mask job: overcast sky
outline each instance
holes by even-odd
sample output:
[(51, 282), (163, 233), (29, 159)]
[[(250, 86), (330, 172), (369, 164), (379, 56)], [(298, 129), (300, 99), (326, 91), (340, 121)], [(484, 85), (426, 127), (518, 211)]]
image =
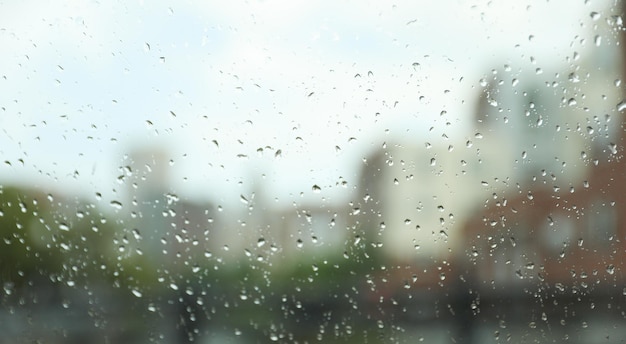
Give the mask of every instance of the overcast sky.
[[(115, 199), (125, 187), (116, 182), (126, 153), (137, 147), (166, 146), (171, 156), (171, 189), (184, 195), (211, 199), (218, 203), (234, 202), (262, 184), (266, 195), (285, 205), (304, 197), (341, 201), (348, 192), (335, 185), (343, 179), (354, 187), (362, 158), (385, 141), (408, 139), (423, 141), (446, 134), (451, 137), (466, 135), (481, 76), (506, 64), (520, 70), (528, 67), (533, 56), (535, 66), (551, 70), (565, 64), (575, 51), (583, 54), (593, 48), (594, 25), (605, 20), (612, 1), (369, 1), (267, 1), (113, 1), (109, 2), (65, 1), (16, 1), (0, 4), (0, 156), (0, 178), (5, 181), (75, 192), (91, 197), (96, 191)], [(311, 185), (322, 186), (322, 192), (312, 195)]]

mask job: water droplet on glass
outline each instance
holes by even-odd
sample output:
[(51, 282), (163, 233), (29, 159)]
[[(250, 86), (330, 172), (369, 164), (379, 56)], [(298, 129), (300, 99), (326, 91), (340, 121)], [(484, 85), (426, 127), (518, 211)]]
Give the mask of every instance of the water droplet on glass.
[(608, 274), (613, 275), (615, 271), (615, 266), (613, 264), (609, 264), (611, 265), (608, 265), (606, 269), (607, 273), (610, 273)]
[(580, 82), (580, 78), (579, 78), (578, 74), (574, 73), (570, 73), (568, 76), (568, 80), (573, 83), (577, 83)]
[(596, 35), (594, 39), (594, 43), (596, 46), (600, 46), (602, 43), (602, 37), (600, 35)]
[(315, 193), (319, 193), (321, 191), (321, 187), (316, 184), (312, 186), (312, 191)]
[(132, 289), (131, 291), (133, 295), (139, 298), (143, 297), (142, 296), (142, 293), (139, 291), (135, 289)]
[(122, 209), (123, 205), (120, 201), (114, 200), (110, 202), (110, 205), (114, 208), (119, 210)]

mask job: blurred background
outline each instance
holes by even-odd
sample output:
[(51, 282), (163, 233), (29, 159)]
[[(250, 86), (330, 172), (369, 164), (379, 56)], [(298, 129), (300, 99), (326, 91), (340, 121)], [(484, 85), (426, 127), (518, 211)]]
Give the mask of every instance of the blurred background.
[(526, 1), (511, 3), (485, 1), (313, 2), (270, 0), (227, 3), (154, 1), (112, 2), (73, 1), (0, 3), (0, 280), (0, 343), (265, 343), (494, 343), (513, 342), (624, 343), (626, 302), (626, 161), (624, 157), (623, 6), (620, 1)]

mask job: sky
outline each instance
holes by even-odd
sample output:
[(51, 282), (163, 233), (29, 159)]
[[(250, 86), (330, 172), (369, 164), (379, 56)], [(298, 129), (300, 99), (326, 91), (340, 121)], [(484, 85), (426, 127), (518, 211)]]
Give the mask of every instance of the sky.
[[(462, 138), (469, 134), (471, 115), (483, 75), (506, 64), (520, 70), (535, 66), (549, 71), (567, 64), (574, 51), (583, 54), (594, 47), (594, 26), (609, 17), (612, 1), (314, 1), (219, 1), (17, 1), (0, 4), (0, 135), (0, 177), (3, 183), (16, 183), (93, 197), (98, 192), (106, 199), (123, 199), (126, 186), (118, 179), (129, 160), (125, 155), (137, 148), (164, 147), (168, 152), (169, 189), (184, 196), (227, 204), (238, 204), (240, 196), (260, 192), (282, 207), (300, 200), (344, 202), (357, 182), (362, 159), (385, 142), (434, 140), (444, 135)], [(312, 185), (322, 188), (314, 193)]]

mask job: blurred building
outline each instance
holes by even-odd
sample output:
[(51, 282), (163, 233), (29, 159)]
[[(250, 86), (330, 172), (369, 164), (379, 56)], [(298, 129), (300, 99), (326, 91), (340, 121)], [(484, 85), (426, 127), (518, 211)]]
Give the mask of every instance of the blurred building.
[(406, 144), (386, 144), (367, 158), (362, 167), (358, 194), (353, 204), (359, 213), (354, 219), (357, 227), (364, 231), (369, 239), (382, 244), (381, 249), (393, 259), (409, 261), (447, 257), (456, 243), (454, 237), (458, 227), (459, 219), (464, 219), (471, 203), (489, 190), (481, 184), (481, 169), (489, 169), (486, 162), (481, 162), (480, 157), (475, 154), (471, 141), (454, 142), (451, 140), (417, 145), (412, 143)]
[(169, 172), (170, 165), (166, 150), (157, 146), (134, 150), (126, 157), (120, 178), (127, 187), (128, 200), (121, 207), (122, 212), (128, 216), (125, 229), (130, 237), (128, 255), (139, 253), (157, 266), (162, 265), (189, 265), (193, 258), (197, 258), (219, 249), (221, 240), (216, 219), (217, 212), (215, 206), (208, 201), (196, 202), (182, 198), (170, 189)]

